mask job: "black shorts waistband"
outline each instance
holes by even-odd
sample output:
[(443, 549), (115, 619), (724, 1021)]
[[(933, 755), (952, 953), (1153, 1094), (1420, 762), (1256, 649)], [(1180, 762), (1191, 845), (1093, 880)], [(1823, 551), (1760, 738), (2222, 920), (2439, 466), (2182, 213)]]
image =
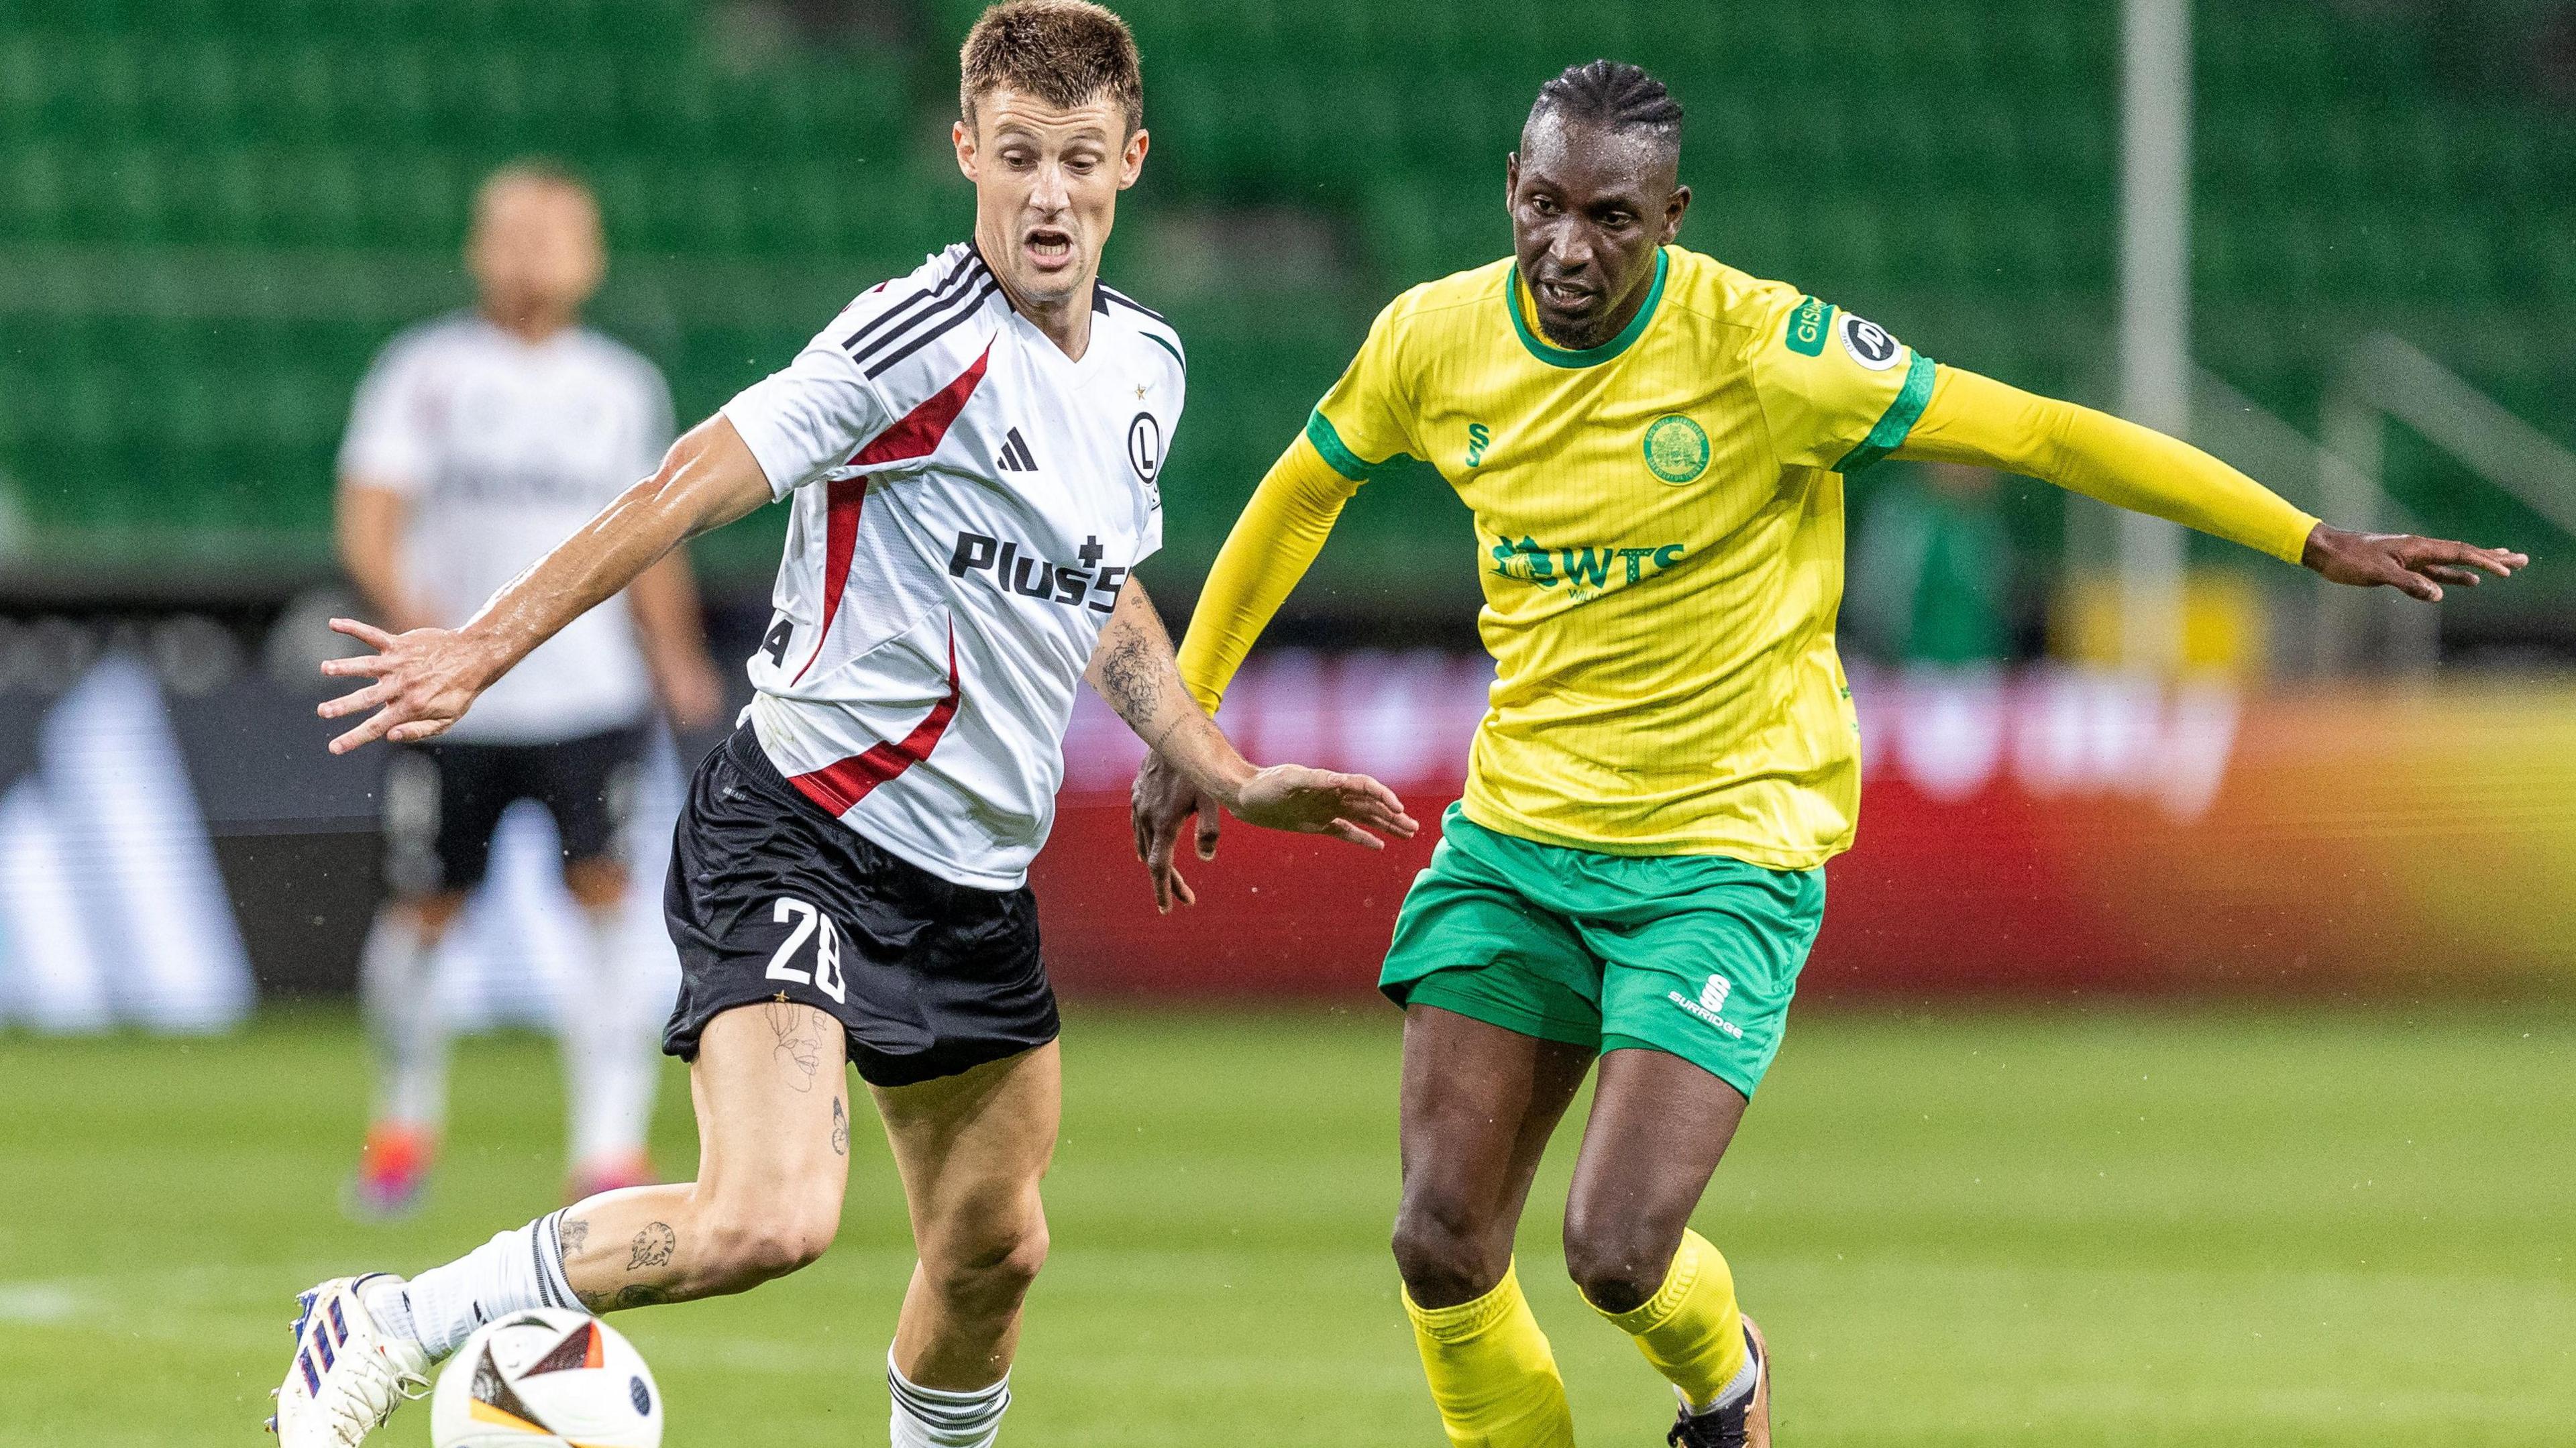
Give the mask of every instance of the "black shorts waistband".
[(802, 799), (766, 754), (753, 727), (746, 721), (729, 734), (723, 747), (732, 761), (761, 784), (771, 786)]

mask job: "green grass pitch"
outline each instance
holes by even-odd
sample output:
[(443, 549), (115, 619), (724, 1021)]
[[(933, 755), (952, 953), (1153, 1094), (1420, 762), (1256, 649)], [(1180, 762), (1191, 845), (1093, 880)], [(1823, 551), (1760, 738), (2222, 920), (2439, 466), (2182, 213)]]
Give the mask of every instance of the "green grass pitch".
[[(2576, 1012), (2506, 1012), (1806, 1011), (1696, 1222), (1727, 1254), (1777, 1350), (1780, 1429), (1787, 1445), (2564, 1445), (2576, 1411)], [(559, 1173), (559, 1078), (546, 1041), (508, 1036), (462, 1047), (450, 1154), (427, 1211), (393, 1228), (351, 1225), (335, 1205), (359, 1133), (362, 1057), (351, 1017), (311, 1011), (216, 1041), (0, 1039), (0, 1447), (251, 1443), (283, 1365), (292, 1293), (324, 1275), (372, 1266), (413, 1271), (552, 1206)], [(1383, 1244), (1395, 1197), (1392, 1011), (1297, 1014), (1074, 1012), (1067, 1031), (1068, 1125), (1049, 1192), (1056, 1253), (1033, 1298), (1006, 1444), (1439, 1448)], [(861, 1132), (842, 1237), (821, 1265), (742, 1298), (619, 1315), (664, 1383), (673, 1445), (884, 1443), (881, 1358), (910, 1254), (883, 1141)], [(1565, 1370), (1586, 1445), (1660, 1444), (1667, 1390), (1563, 1282), (1555, 1243), (1571, 1130), (1541, 1181), (1520, 1248), (1524, 1275)], [(691, 1162), (684, 1082), (675, 1068), (661, 1106), (659, 1148), (666, 1170)], [(426, 1411), (412, 1407), (381, 1441), (425, 1444)]]

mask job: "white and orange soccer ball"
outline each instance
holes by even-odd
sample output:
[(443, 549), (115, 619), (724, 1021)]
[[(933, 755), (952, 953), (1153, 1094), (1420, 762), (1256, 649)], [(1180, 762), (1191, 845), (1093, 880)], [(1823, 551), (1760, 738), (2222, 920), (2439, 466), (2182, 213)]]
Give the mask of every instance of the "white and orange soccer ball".
[(430, 1404), (433, 1448), (659, 1448), (664, 1416), (659, 1391), (643, 1358), (624, 1337), (593, 1316), (559, 1309), (539, 1308), (510, 1314), (475, 1331), (444, 1368)]

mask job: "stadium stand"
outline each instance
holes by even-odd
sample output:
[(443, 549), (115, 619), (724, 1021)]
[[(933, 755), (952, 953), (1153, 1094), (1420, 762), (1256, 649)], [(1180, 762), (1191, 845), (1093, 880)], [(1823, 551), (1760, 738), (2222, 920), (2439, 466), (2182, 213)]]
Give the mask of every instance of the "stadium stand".
[[(500, 160), (535, 152), (568, 161), (598, 183), (620, 261), (598, 319), (667, 365), (684, 415), (699, 415), (789, 351), (858, 284), (903, 267), (962, 225), (968, 203), (944, 153), (949, 51), (977, 0), (854, 7), (893, 20), (815, 32), (804, 8), (664, 0), (0, 0), (0, 486), (52, 563), (168, 558), (185, 529), (183, 566), (319, 571), (326, 551), (329, 464), (350, 385), (392, 328), (461, 301), (453, 259), (474, 178)], [(1868, 312), (1945, 359), (2095, 401), (2108, 397), (2116, 190), (2115, 4), (2009, 0), (1968, 8), (1863, 0), (1803, 7), (1666, 1), (1590, 11), (1529, 0), (1129, 0), (1146, 55), (1155, 155), (1111, 260), (1116, 277), (1172, 314), (1192, 343), (1193, 410), (1165, 484), (1174, 498), (1167, 577), (1194, 579), (1246, 491), (1383, 300), (1401, 285), (1500, 254), (1499, 164), (1537, 82), (1568, 61), (1615, 53), (1658, 68), (1690, 107), (1694, 244)], [(2561, 321), (2576, 304), (2576, 128), (2528, 36), (2552, 21), (2540, 5), (2345, 7), (2262, 0), (2200, 8), (2196, 263), (2202, 361), (2303, 428), (2341, 345), (2377, 325), (2395, 328), (2558, 437), (2576, 421), (2576, 346)], [(1370, 489), (1324, 572), (1358, 607), (1401, 606), (1435, 585), (1424, 536), (1448, 542), (1464, 518), (1428, 477)], [(2424, 452), (2397, 449), (2394, 490), (2432, 526), (2476, 530), (2529, 523)], [(718, 581), (765, 574), (770, 519), (701, 556)]]

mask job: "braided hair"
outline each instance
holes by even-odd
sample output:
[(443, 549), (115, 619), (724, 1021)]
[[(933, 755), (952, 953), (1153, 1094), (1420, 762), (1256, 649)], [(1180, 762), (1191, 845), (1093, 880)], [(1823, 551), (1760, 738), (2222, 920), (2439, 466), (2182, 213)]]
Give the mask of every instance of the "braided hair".
[(1678, 154), (1684, 111), (1662, 82), (1638, 66), (1601, 58), (1568, 68), (1542, 86), (1530, 116), (1533, 121), (1546, 114), (1598, 124), (1613, 131), (1643, 133), (1664, 148)]

